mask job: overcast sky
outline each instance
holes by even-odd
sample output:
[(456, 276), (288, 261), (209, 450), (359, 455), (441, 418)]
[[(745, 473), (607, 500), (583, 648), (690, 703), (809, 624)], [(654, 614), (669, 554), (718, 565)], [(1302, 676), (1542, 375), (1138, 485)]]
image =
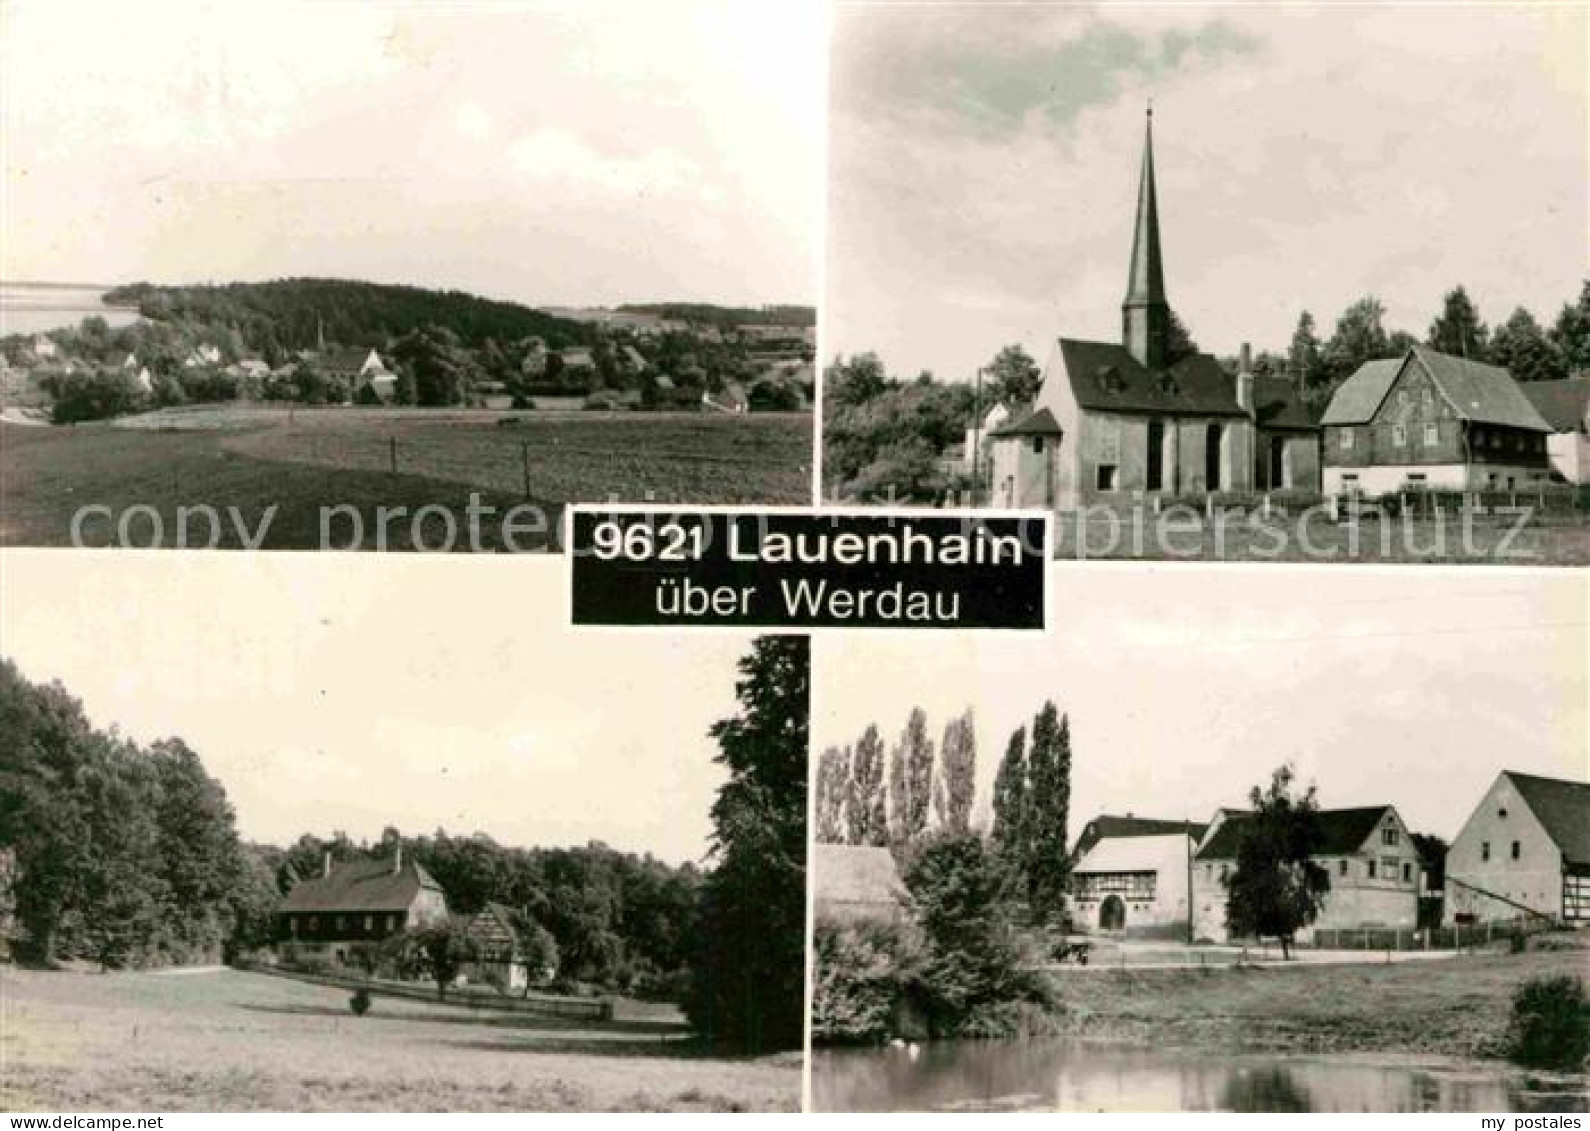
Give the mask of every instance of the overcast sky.
[(877, 350), (893, 373), (967, 379), (1005, 343), (1020, 342), (1042, 362), (1055, 335), (1118, 341), (1147, 102), (1153, 98), (1160, 213), (1169, 299), (1206, 351), (1233, 355), (1241, 342), (1284, 350), (1302, 308), (1313, 312), (1323, 339), (1348, 303), (1369, 292), (1386, 302), (1389, 325), (1424, 336), (1445, 292), (1462, 282), (1493, 326), (1523, 303), (1546, 323), (1577, 293), (1587, 264), (1585, 6), (1362, 7), (968, 6), (841, 6), (834, 17), (825, 353)]
[(875, 634), (863, 648), (847, 637), (818, 637), (813, 658), (813, 749), (849, 744), (873, 721), (893, 744), (913, 706), (925, 708), (936, 743), (949, 716), (971, 705), (978, 721), (978, 810), (986, 820), (994, 773), (1011, 731), (1030, 722), (1047, 697), (1070, 716), (1074, 765), (1070, 835), (1101, 812), (1205, 821), (1217, 807), (1243, 805), (1251, 788), (1289, 759), (1326, 808), (1392, 803), (1415, 829), (1451, 838), (1501, 769), (1589, 780), (1586, 586), (1575, 572), (1256, 566), (1194, 568), (1099, 565), (1053, 568), (1051, 634)]
[(654, 299), (815, 303), (821, 194), (822, 20), (816, 5), (681, 0), (581, 3), (92, 4), (50, 0), (9, 0), (0, 10), (0, 64), (4, 87), (4, 218), (0, 278), (69, 281), (220, 281), (314, 274), (450, 287), (539, 304), (613, 303)]
[(7, 552), (0, 561), (0, 642), (31, 681), (61, 680), (100, 728), (114, 725), (143, 743), (172, 734), (185, 738), (227, 790), (244, 837), (282, 845), (307, 832), (376, 839), (389, 823), (410, 834), (486, 832), (504, 844), (535, 846), (583, 844), (592, 839), (677, 862), (702, 859), (710, 832), (709, 809), (723, 778), (707, 728), (735, 711), (735, 665), (750, 641), (734, 634), (576, 633), (567, 628), (564, 563), (554, 559), (476, 557), (468, 563), (418, 556), (341, 556), (332, 569), (324, 555)]

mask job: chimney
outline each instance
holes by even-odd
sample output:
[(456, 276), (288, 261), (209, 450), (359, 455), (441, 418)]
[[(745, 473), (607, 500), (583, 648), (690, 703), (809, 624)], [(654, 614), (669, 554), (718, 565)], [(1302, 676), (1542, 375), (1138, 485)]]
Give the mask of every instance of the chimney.
[(392, 872), (393, 876), (401, 873), (402, 869), (402, 850), (401, 845), (397, 845), (394, 849)]
[(1252, 367), (1250, 343), (1243, 342), (1240, 348), (1238, 370), (1236, 377), (1236, 397), (1239, 407), (1251, 416), (1254, 411), (1254, 401), (1253, 388), (1254, 378)]
[(332, 854), (330, 850), (326, 850), (323, 859), (323, 878), (330, 876), (332, 869)]

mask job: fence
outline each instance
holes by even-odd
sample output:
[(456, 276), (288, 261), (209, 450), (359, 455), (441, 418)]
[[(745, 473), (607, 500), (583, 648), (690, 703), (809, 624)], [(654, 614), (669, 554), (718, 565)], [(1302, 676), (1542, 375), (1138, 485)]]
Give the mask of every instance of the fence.
[(1377, 496), (1346, 492), (1331, 497), (1332, 512), (1336, 517), (1382, 515), (1456, 519), (1466, 515), (1477, 518), (1491, 516), (1508, 521), (1526, 511), (1532, 520), (1553, 519), (1583, 519), (1590, 510), (1590, 492), (1569, 486), (1543, 484), (1514, 490), (1447, 490), (1413, 487)]
[[(601, 1021), (611, 1021), (615, 1015), (612, 1001), (535, 995), (522, 998), (508, 998), (493, 992), (488, 994), (465, 987), (449, 989), (447, 1000), (454, 1004), (467, 1005), (471, 1007), (542, 1016)], [(280, 966), (241, 962), (236, 964), (238, 969), (336, 988), (351, 990), (363, 989), (371, 993), (433, 1003), (438, 1000), (434, 987), (379, 979), (366, 979), (337, 975), (312, 973)]]
[(1487, 945), (1491, 942), (1553, 929), (1554, 923), (1538, 918), (1521, 917), (1515, 921), (1489, 922), (1470, 925), (1459, 924), (1427, 929), (1366, 927), (1362, 928), (1316, 929), (1309, 945), (1314, 949), (1366, 950), (1377, 951), (1458, 950)]

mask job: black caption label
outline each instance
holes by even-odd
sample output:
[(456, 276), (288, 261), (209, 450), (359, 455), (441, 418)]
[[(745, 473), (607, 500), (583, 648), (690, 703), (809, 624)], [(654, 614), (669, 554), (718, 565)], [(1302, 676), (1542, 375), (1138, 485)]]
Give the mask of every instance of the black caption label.
[(1043, 629), (1047, 516), (985, 516), (974, 513), (827, 512), (806, 510), (739, 512), (717, 510), (576, 508), (572, 511), (569, 550), (573, 560), (572, 620), (577, 625), (712, 625), (757, 627), (954, 628)]

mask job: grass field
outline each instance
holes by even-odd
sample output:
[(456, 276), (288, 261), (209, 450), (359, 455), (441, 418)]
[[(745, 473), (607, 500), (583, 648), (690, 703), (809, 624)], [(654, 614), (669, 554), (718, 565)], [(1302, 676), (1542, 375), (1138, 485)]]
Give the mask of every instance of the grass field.
[(653, 1021), (565, 1022), (379, 997), (365, 1018), (350, 1014), (347, 992), (264, 975), (229, 970), (99, 975), (0, 969), (0, 1107), (7, 1110), (150, 1111), (262, 1110), (309, 1111), (797, 1110), (802, 1076), (799, 1055), (754, 1059), (715, 1058), (702, 1053), (675, 1024)]
[[(239, 549), (271, 512), (262, 546), (273, 549), (319, 549), (322, 507), (345, 505), (360, 513), (364, 548), (373, 548), (379, 507), (406, 509), (390, 527), (389, 549), (439, 548), (446, 543), (446, 520), (432, 513), (414, 539), (409, 516), (429, 503), (446, 507), (455, 517), (454, 549), (469, 549), (465, 513), (471, 490), (496, 514), (480, 524), (482, 549), (545, 549), (564, 505), (571, 502), (804, 503), (810, 499), (811, 417), (803, 414), (709, 415), (705, 414), (503, 413), (479, 410), (319, 409), (225, 406), (171, 411), (69, 429), (0, 425), (0, 545), (72, 545), (72, 519), (87, 505), (104, 506), (81, 525), (83, 545), (104, 546), (122, 541), (118, 523), (131, 506), (151, 507), (161, 516), (166, 546), (174, 539), (178, 508), (205, 505), (240, 514), (247, 534), (226, 523), (219, 544)], [(526, 517), (505, 536), (500, 515), (528, 499), (543, 518)], [(127, 523), (128, 541), (149, 545), (153, 524), (146, 511)], [(346, 519), (333, 523), (331, 548), (348, 548), (354, 535)], [(192, 538), (208, 538), (207, 524)]]
[(1590, 973), (1590, 952), (1584, 940), (1545, 935), (1536, 946), (1562, 946), (1566, 949), (1533, 949), (1518, 956), (1497, 951), (1460, 955), (1447, 960), (1384, 965), (1321, 966), (1098, 971), (1053, 979), (1064, 1006), (1063, 1027), (1077, 1035), (1124, 1039), (1147, 1045), (1299, 1052), (1400, 1051), (1467, 1057), (1497, 1055), (1508, 1024), (1512, 994), (1522, 982), (1533, 976)]

